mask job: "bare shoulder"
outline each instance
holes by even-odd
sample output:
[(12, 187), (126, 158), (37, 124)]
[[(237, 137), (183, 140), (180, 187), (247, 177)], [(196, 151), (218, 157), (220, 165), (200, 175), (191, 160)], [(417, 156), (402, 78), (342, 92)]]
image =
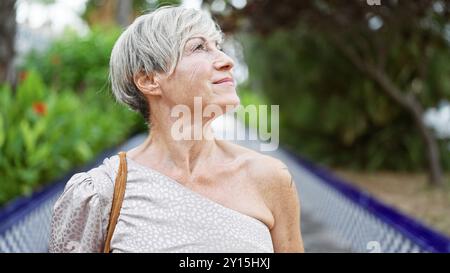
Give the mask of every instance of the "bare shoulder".
[(248, 173), (259, 190), (267, 207), (270, 211), (273, 219), (273, 223), (270, 227), (271, 234), (275, 252), (304, 252), (303, 242), (300, 227), (300, 202), (295, 182), (286, 164), (277, 158), (255, 152), (249, 157), (248, 166)]
[(241, 158), (244, 163), (246, 172), (250, 180), (254, 182), (266, 199), (267, 198), (268, 203), (272, 203), (276, 204), (278, 199), (286, 197), (288, 195), (296, 194), (295, 184), (288, 168), (284, 162), (274, 157), (264, 154), (258, 152), (236, 144), (231, 144), (237, 155), (237, 158)]
[(276, 158), (258, 153), (254, 155), (249, 163), (248, 173), (258, 184), (265, 194), (265, 196), (275, 204), (276, 204), (279, 198), (283, 199), (286, 195), (290, 195), (295, 188), (295, 184), (288, 168), (284, 162)]

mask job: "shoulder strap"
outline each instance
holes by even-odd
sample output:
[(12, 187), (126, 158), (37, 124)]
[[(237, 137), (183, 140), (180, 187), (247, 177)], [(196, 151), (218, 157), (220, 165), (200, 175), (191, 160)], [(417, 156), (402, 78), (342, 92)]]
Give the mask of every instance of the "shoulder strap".
[(119, 152), (120, 162), (118, 173), (115, 180), (114, 192), (111, 209), (109, 221), (107, 230), (107, 234), (103, 252), (108, 254), (110, 251), (110, 244), (120, 212), (125, 191), (127, 178), (127, 171), (126, 152)]

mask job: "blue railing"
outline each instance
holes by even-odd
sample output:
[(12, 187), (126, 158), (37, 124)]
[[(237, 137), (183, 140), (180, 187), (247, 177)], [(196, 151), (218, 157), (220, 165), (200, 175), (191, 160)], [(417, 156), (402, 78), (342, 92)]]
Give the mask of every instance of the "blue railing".
[(77, 168), (59, 179), (37, 191), (28, 197), (20, 197), (13, 200), (0, 209), (0, 253), (5, 252), (47, 252), (49, 236), (51, 217), (53, 206), (60, 194), (63, 190), (65, 185), (72, 175), (78, 172), (86, 171), (100, 164), (106, 156), (110, 156), (117, 152), (119, 148), (108, 149), (103, 152), (95, 159), (81, 168)]
[[(416, 245), (420, 248), (413, 251), (428, 252), (450, 252), (450, 238), (414, 219), (381, 202), (368, 194), (361, 191), (357, 188), (323, 168), (315, 164), (303, 157), (286, 149), (284, 149), (289, 155), (293, 159), (300, 165), (319, 178), (317, 181), (332, 189), (337, 193), (353, 203), (360, 209), (365, 211), (385, 225), (396, 231), (397, 235), (405, 237), (411, 245), (404, 250), (412, 249), (412, 245)], [(347, 225), (352, 225), (350, 221)]]

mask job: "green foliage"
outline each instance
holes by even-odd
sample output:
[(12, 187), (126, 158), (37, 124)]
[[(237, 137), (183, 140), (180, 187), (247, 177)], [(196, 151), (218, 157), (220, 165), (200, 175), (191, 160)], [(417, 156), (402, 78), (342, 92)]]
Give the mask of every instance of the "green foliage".
[[(259, 132), (270, 133), (272, 129), (271, 118), (271, 106), (265, 98), (263, 94), (257, 94), (251, 89), (247, 87), (241, 86), (239, 91), (240, 103), (242, 107), (237, 109), (237, 117), (244, 123), (246, 127), (252, 128), (255, 132)], [(256, 118), (250, 119), (250, 115), (254, 108), (256, 114)], [(265, 111), (267, 114), (260, 115), (261, 111)]]
[[(57, 92), (47, 87), (36, 72), (30, 71), (23, 75), (25, 79), (19, 84), (15, 94), (8, 85), (0, 86), (0, 204), (4, 203), (17, 195), (24, 195), (29, 194), (40, 186), (51, 181), (76, 166), (85, 163), (93, 158), (99, 152), (121, 142), (135, 129), (137, 124), (141, 121), (139, 116), (123, 107), (119, 107), (112, 99), (101, 93), (89, 92), (79, 95), (69, 90), (61, 90)], [(99, 100), (105, 103), (98, 104)]]
[(116, 103), (113, 99), (108, 87), (108, 69), (110, 53), (120, 31), (114, 28), (93, 28), (90, 33), (82, 37), (72, 32), (66, 32), (64, 36), (52, 43), (48, 50), (42, 53), (32, 52), (26, 57), (21, 69), (20, 82), (15, 92), (5, 85), (0, 88), (0, 205), (19, 195), (28, 194), (45, 184), (62, 175), (69, 170), (90, 160), (101, 151), (122, 142), (133, 132), (146, 130), (145, 123), (139, 115)]
[[(250, 82), (260, 90), (271, 104), (280, 104), (280, 142), (316, 161), (330, 165), (345, 166), (357, 169), (370, 169), (418, 170), (424, 168), (427, 163), (422, 142), (411, 118), (382, 92), (379, 87), (362, 74), (319, 33), (311, 32), (300, 25), (295, 29), (288, 31), (278, 30), (264, 37), (250, 36), (242, 36), (241, 40), (246, 44), (245, 51), (246, 60), (250, 68)], [(449, 67), (448, 62), (450, 54), (443, 52), (436, 52), (436, 56), (432, 58), (429, 80), (422, 84), (428, 92), (424, 92), (421, 98), (424, 104), (430, 106), (440, 99), (447, 98), (450, 91), (448, 84)], [(444, 168), (450, 171), (450, 152), (443, 141), (442, 153)]]
[[(132, 0), (132, 11), (135, 16), (138, 16), (146, 12), (151, 11), (159, 7), (167, 5), (177, 5), (182, 2), (179, 0), (151, 0), (153, 1), (147, 0)], [(109, 1), (95, 0), (88, 0), (86, 4), (86, 8), (82, 16), (85, 21), (89, 22), (88, 17), (95, 11), (109, 5)], [(110, 11), (114, 13), (114, 10)]]
[[(77, 93), (82, 94), (88, 98), (93, 98), (95, 102), (95, 107), (101, 109), (108, 107), (111, 103), (111, 92), (108, 78), (109, 72), (109, 59), (114, 44), (121, 32), (119, 28), (111, 26), (107, 27), (103, 26), (93, 26), (89, 33), (83, 36), (69, 30), (61, 37), (54, 41), (46, 51), (42, 52), (33, 51), (27, 55), (22, 65), (22, 69), (38, 71), (46, 85), (55, 90), (70, 90)], [(143, 118), (137, 130), (144, 131), (147, 129)]]
[(80, 36), (76, 33), (68, 31), (51, 45), (49, 49), (42, 53), (38, 52), (32, 52), (27, 56), (23, 65), (24, 69), (33, 69), (39, 72), (43, 78), (45, 83), (58, 90), (63, 89), (71, 89), (77, 91), (83, 91), (87, 89), (97, 90), (108, 90), (108, 77), (109, 59), (112, 48), (116, 40), (120, 34), (120, 29), (112, 27), (107, 28), (103, 27), (95, 27), (85, 36)]

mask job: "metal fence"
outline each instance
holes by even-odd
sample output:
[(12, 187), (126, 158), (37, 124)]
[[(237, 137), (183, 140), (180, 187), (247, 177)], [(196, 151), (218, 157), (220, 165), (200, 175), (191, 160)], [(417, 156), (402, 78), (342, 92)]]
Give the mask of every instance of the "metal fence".
[(53, 204), (63, 189), (64, 183), (60, 182), (38, 193), (27, 199), (23, 198), (4, 208), (0, 217), (0, 252), (47, 252), (51, 216)]
[(331, 173), (294, 153), (288, 152), (286, 153), (304, 169), (307, 177), (299, 181), (302, 204), (308, 204), (310, 210), (314, 210), (314, 217), (329, 228), (334, 234), (334, 238), (340, 241), (342, 245), (346, 245), (353, 252), (369, 252), (398, 253), (421, 252), (450, 252), (450, 238), (428, 227), (414, 219), (384, 204), (378, 200), (354, 187)]

